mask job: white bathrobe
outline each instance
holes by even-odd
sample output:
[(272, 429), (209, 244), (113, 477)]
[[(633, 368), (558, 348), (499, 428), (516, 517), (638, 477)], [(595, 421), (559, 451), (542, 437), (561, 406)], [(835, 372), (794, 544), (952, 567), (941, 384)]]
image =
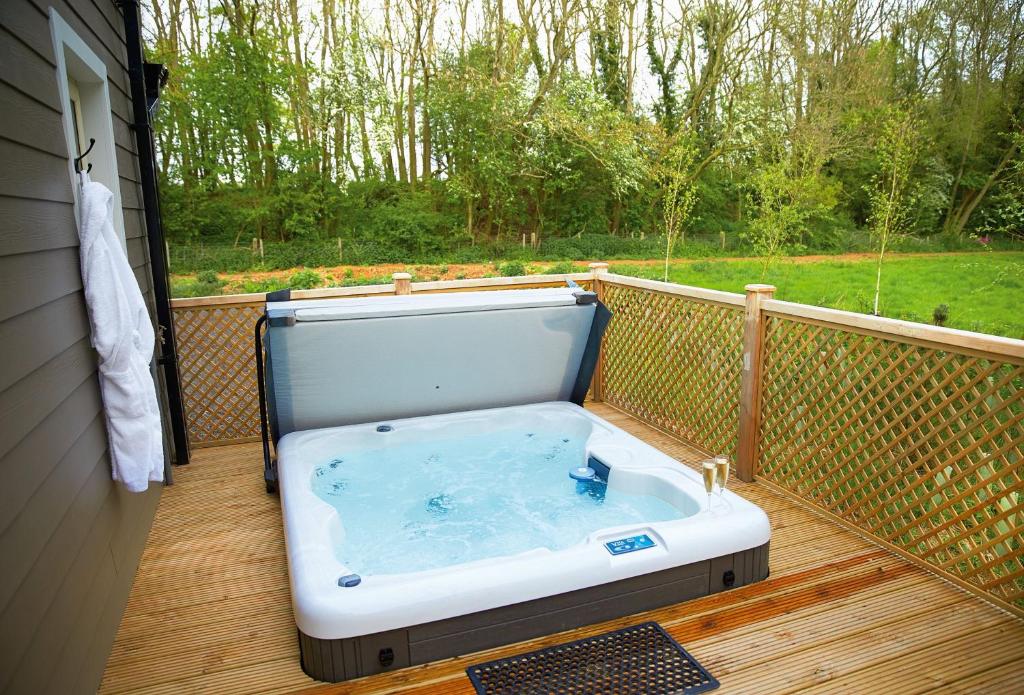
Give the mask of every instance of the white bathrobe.
[(84, 172), (81, 176), (81, 223), (79, 227), (82, 276), (92, 332), (92, 343), (99, 356), (99, 379), (105, 412), (114, 479), (133, 492), (146, 491), (149, 481), (163, 481), (164, 461), (161, 423), (154, 382), (149, 366), (154, 352), (155, 337), (153, 327), (141, 292), (113, 224), (112, 193), (103, 184), (92, 182)]

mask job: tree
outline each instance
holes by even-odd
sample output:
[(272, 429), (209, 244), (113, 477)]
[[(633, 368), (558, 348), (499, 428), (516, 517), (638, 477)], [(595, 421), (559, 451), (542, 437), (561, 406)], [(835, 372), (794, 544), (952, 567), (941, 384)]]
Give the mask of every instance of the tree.
[(912, 105), (904, 106), (896, 105), (889, 108), (883, 118), (882, 132), (878, 144), (879, 170), (872, 180), (870, 230), (877, 257), (873, 310), (874, 315), (879, 315), (882, 270), (884, 257), (895, 239), (907, 232), (912, 221), (916, 200), (920, 187), (914, 177), (914, 173), (924, 141), (921, 121)]
[(663, 1), (656, 9), (654, 0), (647, 0), (645, 18), (646, 50), (651, 74), (656, 78), (658, 87), (658, 98), (653, 105), (654, 115), (668, 133), (674, 133), (678, 124), (678, 110), (675, 87), (676, 72), (683, 55), (683, 32), (671, 29), (672, 22), (666, 27), (666, 11)]
[(372, 6), (355, 0), (154, 0), (146, 6), (150, 57), (172, 68), (155, 133), (171, 239), (240, 242), (253, 236), (316, 240), (340, 234), (376, 243), (373, 235), (405, 213), (411, 219), (400, 227), (435, 239), (409, 248), (440, 248), (439, 244), (503, 244), (533, 234), (548, 241), (582, 234), (611, 234), (620, 241), (668, 230), (667, 252), (694, 232), (737, 234), (765, 260), (764, 273), (780, 254), (806, 247), (848, 249), (853, 230), (887, 230), (880, 184), (894, 175), (880, 130), (889, 113), (910, 103), (924, 136), (912, 178), (921, 189), (900, 199), (908, 219), (899, 234), (1009, 237), (1020, 233), (1022, 158), (1020, 133), (1024, 115), (1024, 0), (917, 0), (905, 3), (749, 0), (483, 0), (385, 0)]
[(666, 245), (663, 280), (668, 280), (671, 252), (677, 238), (684, 232), (696, 202), (695, 168), (698, 162), (698, 149), (692, 138), (683, 133), (674, 137), (663, 160), (664, 163), (659, 172), (663, 191), (663, 202), (662, 229), (665, 236)]
[(758, 212), (750, 222), (746, 235), (756, 252), (762, 259), (762, 280), (766, 278), (770, 266), (781, 257), (789, 246), (797, 242), (806, 233), (809, 222), (817, 217), (828, 213), (835, 206), (838, 187), (810, 173), (798, 173), (779, 163), (764, 168), (753, 177), (753, 190), (749, 204)]

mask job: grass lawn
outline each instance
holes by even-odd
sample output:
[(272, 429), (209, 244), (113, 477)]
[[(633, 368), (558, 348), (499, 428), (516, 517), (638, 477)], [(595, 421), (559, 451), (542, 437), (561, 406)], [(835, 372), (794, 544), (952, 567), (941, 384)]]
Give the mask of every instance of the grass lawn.
[[(950, 308), (946, 326), (1024, 339), (1024, 253), (990, 253), (948, 254), (920, 257), (890, 257), (883, 265), (880, 313), (885, 316), (932, 324), (933, 310), (943, 303)], [(714, 260), (678, 261), (670, 265), (669, 280), (677, 283), (742, 293), (745, 283), (766, 282), (777, 287), (776, 298), (864, 313), (872, 311), (876, 267), (874, 260), (804, 260), (797, 258), (778, 261), (762, 278), (762, 263), (757, 260)], [(653, 279), (663, 279), (663, 266), (612, 263), (612, 272)]]

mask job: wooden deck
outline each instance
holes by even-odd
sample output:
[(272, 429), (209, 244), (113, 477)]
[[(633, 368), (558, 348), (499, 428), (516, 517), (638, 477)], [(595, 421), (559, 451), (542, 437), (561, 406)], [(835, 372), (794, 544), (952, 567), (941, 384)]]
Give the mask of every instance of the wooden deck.
[[(489, 651), (331, 686), (314, 682), (301, 672), (290, 604), (283, 536), (277, 499), (264, 493), (258, 443), (199, 450), (190, 466), (176, 470), (176, 484), (165, 491), (104, 676), (101, 693), (234, 693), (307, 691), (313, 693), (473, 693), (464, 671), (467, 665), (647, 620), (657, 620), (721, 681), (723, 693), (850, 692), (1024, 692), (1024, 623), (757, 484), (732, 483), (730, 487), (766, 510), (774, 527), (768, 581), (628, 618)], [(693, 462), (700, 454), (686, 445), (604, 405), (592, 405), (593, 411), (682, 461)]]

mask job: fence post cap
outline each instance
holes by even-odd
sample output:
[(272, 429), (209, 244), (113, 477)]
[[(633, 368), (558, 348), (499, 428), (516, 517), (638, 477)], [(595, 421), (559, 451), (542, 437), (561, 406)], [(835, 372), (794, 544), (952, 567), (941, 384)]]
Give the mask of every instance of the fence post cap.
[(396, 272), (392, 274), (392, 280), (411, 280), (411, 274), (406, 272)]
[(594, 262), (590, 263), (588, 267), (595, 273), (602, 273), (608, 271), (609, 264), (606, 262)]
[(747, 284), (745, 287), (746, 292), (751, 293), (770, 294), (775, 293), (776, 289), (775, 285), (754, 283), (755, 284)]

